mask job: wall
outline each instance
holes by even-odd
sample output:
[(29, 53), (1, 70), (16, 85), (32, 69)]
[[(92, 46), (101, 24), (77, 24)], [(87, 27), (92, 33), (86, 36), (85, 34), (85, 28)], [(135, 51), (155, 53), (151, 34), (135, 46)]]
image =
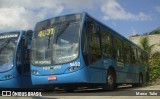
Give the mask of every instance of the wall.
[(155, 44), (156, 44), (153, 48), (151, 54), (153, 54), (155, 52), (160, 52), (160, 34), (154, 34), (156, 35), (152, 35), (138, 36), (129, 36), (129, 40), (130, 40), (139, 46), (140, 46), (140, 39), (144, 37), (148, 37), (149, 41), (149, 43), (150, 45)]

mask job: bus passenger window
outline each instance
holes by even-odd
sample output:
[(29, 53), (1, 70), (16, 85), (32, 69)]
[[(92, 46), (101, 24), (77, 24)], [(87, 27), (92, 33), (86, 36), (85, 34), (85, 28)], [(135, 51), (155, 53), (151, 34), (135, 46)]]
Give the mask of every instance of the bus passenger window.
[(128, 64), (130, 63), (130, 47), (128, 43), (124, 42), (124, 53), (123, 51), (124, 55), (124, 62)]
[(131, 64), (135, 64), (136, 63), (136, 59), (135, 48), (131, 47)]
[(113, 46), (112, 41), (112, 35), (109, 33), (111, 32), (109, 32), (104, 28), (102, 26), (101, 30), (102, 44), (103, 53), (105, 57), (109, 58), (113, 58), (113, 47), (112, 44)]
[(115, 37), (114, 40), (114, 47), (116, 51), (117, 67), (118, 66), (124, 66), (124, 62), (123, 57), (124, 59), (123, 55), (123, 52), (122, 43), (123, 45), (122, 40), (118, 39), (120, 38)]
[(89, 19), (88, 21), (87, 19), (87, 23), (88, 27), (87, 25), (89, 37), (89, 45), (90, 59), (90, 64), (98, 60), (98, 58), (99, 60), (101, 55), (100, 48), (100, 29), (98, 25), (93, 21)]

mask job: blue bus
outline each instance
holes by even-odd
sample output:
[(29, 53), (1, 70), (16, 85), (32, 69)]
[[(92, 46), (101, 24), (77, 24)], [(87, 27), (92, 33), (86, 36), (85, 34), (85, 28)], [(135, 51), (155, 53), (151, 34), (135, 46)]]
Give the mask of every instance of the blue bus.
[(63, 87), (66, 91), (71, 91), (75, 90), (78, 86), (101, 86), (105, 90), (113, 90), (119, 84), (127, 84), (140, 85), (147, 81), (149, 72), (148, 63), (148, 54), (143, 50), (139, 47), (118, 33), (107, 26), (101, 23), (86, 13), (80, 13), (76, 14), (71, 14), (57, 17), (45, 20), (37, 23), (34, 31), (32, 40), (31, 57), (31, 76), (33, 85), (46, 85), (56, 87), (56, 86)]
[(30, 30), (26, 31), (20, 30), (16, 30), (18, 31), (12, 31), (1, 33), (0, 34), (0, 89), (4, 89), (9, 88), (9, 89), (26, 88), (30, 88), (32, 87), (30, 71), (30, 56), (31, 40), (33, 31)]

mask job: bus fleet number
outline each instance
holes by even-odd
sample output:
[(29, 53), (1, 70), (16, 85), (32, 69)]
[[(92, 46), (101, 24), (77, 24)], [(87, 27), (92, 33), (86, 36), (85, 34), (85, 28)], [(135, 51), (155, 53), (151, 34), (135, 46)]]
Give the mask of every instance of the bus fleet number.
[(70, 62), (70, 66), (80, 66), (80, 62), (72, 62), (71, 64)]

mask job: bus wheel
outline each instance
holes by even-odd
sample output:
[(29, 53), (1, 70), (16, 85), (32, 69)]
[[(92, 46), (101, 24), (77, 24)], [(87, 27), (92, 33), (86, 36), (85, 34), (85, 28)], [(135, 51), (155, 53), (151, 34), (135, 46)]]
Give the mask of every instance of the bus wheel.
[(106, 83), (103, 88), (105, 90), (113, 90), (115, 87), (115, 76), (113, 71), (109, 70), (106, 78)]

